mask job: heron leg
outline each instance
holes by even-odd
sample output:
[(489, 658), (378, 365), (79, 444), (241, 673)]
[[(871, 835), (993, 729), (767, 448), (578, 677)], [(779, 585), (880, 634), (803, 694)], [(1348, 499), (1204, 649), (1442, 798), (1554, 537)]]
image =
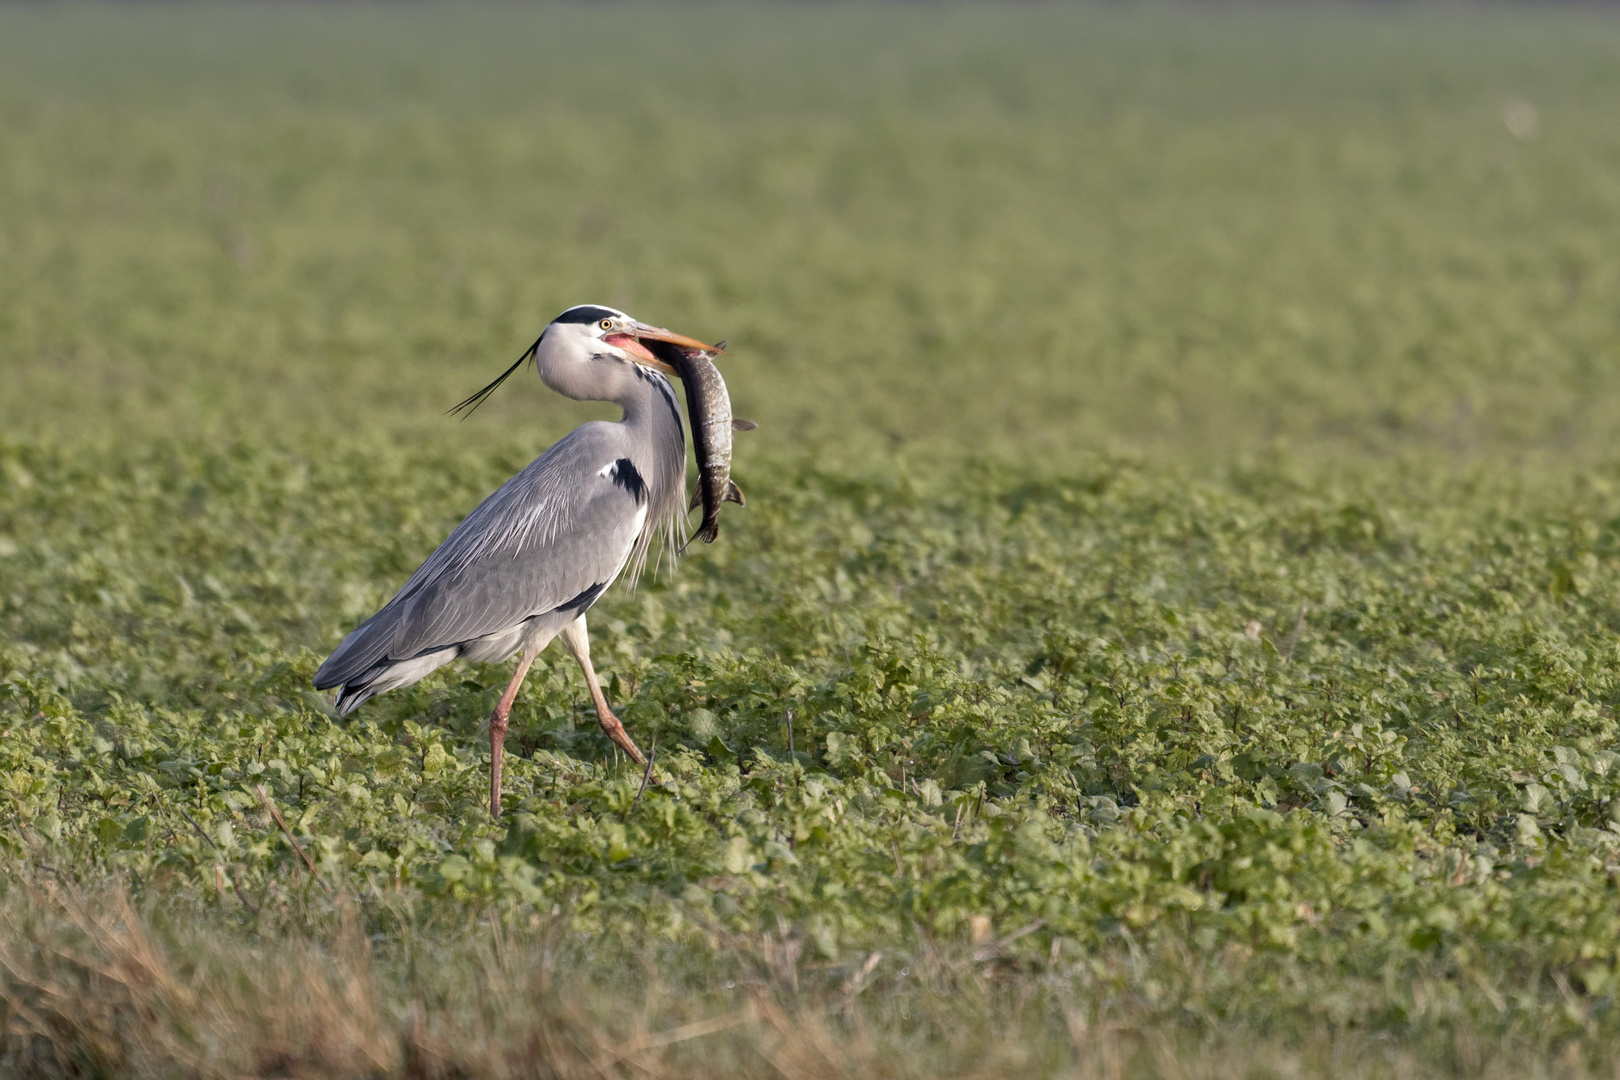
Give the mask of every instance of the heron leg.
[(514, 675), (492, 713), (490, 725), (491, 760), (490, 805), (492, 817), (498, 818), (501, 813), (501, 797), (504, 744), (510, 713), (520, 686), (538, 652), (534, 647), (526, 647), (519, 660)]
[(623, 750), (636, 764), (645, 764), (645, 759), (607, 703), (591, 661), (585, 615), (579, 617), (558, 633), (581, 667), (592, 698), (599, 722), (605, 734)]

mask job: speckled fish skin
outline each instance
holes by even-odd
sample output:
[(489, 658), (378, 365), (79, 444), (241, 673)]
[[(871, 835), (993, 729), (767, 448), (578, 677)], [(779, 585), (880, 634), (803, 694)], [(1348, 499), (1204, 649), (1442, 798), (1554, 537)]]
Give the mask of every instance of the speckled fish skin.
[(720, 508), (723, 502), (730, 501), (742, 506), (747, 504), (742, 491), (730, 478), (733, 428), (748, 430), (755, 426), (751, 422), (733, 419), (728, 391), (718, 369), (706, 351), (647, 342), (657, 355), (677, 369), (684, 385), (690, 425), (699, 472), (698, 482), (689, 508), (702, 504), (703, 520), (697, 532), (689, 539), (711, 543), (718, 537)]

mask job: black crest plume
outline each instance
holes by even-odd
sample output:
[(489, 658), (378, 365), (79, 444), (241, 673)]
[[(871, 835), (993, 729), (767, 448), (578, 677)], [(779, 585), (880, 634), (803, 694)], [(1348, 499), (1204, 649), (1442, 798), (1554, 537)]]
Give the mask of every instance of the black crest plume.
[(535, 354), (541, 339), (537, 339), (518, 359), (518, 360), (494, 380), (447, 411), (447, 415), (460, 414), (463, 420), (470, 416), (497, 388)]

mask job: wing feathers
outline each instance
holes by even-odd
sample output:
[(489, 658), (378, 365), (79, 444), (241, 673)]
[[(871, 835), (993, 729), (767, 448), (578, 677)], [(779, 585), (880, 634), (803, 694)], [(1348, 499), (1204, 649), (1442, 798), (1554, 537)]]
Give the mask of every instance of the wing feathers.
[(402, 661), (510, 629), (527, 619), (572, 604), (588, 607), (619, 574), (632, 551), (647, 515), (645, 492), (636, 492), (621, 467), (617, 476), (602, 474), (602, 465), (628, 458), (614, 441), (616, 424), (587, 424), (566, 437), (481, 503), (420, 567), (388, 604), (348, 636), (316, 674), (316, 686), (325, 690), (363, 676), (378, 663)]

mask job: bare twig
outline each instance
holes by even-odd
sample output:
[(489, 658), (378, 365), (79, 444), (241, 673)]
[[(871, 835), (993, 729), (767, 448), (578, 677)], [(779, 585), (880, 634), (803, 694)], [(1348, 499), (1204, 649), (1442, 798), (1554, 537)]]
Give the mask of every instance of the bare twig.
[(691, 1022), (662, 1032), (645, 1035), (635, 1039), (625, 1046), (617, 1050), (616, 1055), (621, 1058), (650, 1049), (668, 1046), (722, 1031), (754, 1019), (753, 1009), (749, 1008), (729, 1015)]
[[(183, 807), (177, 807), (180, 813), (205, 841), (218, 852), (225, 854), (220, 846)], [(231, 878), (231, 885), (239, 900), (248, 911), (257, 915), (257, 908), (248, 899), (234, 873)], [(222, 880), (224, 876), (221, 866), (216, 865), (216, 880)]]
[[(1005, 955), (1004, 948), (1015, 941), (1045, 926), (1047, 921), (1043, 918), (1038, 918), (1032, 922), (999, 938), (984, 941), (975, 948), (973, 958), (976, 962), (998, 959)], [(988, 929), (988, 919), (986, 919), (986, 929)]]
[(315, 880), (325, 888), (326, 884), (321, 878), (313, 862), (301, 847), (285, 822), (282, 816), (271, 800), (262, 784), (256, 784), (255, 789), (263, 805), (271, 815), (295, 851), (300, 857)]
[(649, 752), (640, 786), (630, 808), (633, 811), (639, 803), (648, 785), (656, 756), (656, 740), (649, 745)]
[(1006, 945), (1040, 929), (1046, 925), (1046, 919), (1038, 918), (1032, 922), (998, 939), (997, 945)]
[(849, 1000), (860, 994), (866, 988), (866, 980), (876, 968), (883, 958), (883, 953), (879, 951), (872, 951), (858, 970), (851, 974), (842, 987), (842, 991)]
[(217, 851), (221, 851), (219, 844), (188, 814), (183, 807), (177, 807), (180, 813), (205, 841)]
[(248, 898), (241, 885), (236, 866), (233, 865), (230, 879), (233, 890), (239, 900), (248, 911), (256, 917), (259, 913), (259, 909)]
[(1294, 627), (1284, 639), (1280, 646), (1279, 651), (1285, 659), (1291, 659), (1291, 654), (1299, 642), (1305, 623), (1308, 608), (1307, 601), (1301, 600), (1298, 613)]

